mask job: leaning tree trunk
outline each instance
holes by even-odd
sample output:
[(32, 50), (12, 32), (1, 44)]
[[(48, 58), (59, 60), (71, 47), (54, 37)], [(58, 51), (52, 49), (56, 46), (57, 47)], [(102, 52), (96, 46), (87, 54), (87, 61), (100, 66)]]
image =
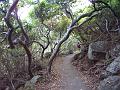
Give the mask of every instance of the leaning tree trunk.
[[(70, 24), (71, 25), (67, 28), (67, 32), (66, 33), (63, 37), (58, 43), (50, 58), (49, 60), (48, 69), (48, 73), (51, 73), (52, 64), (54, 60), (54, 59), (56, 56), (63, 42), (65, 42), (69, 37), (71, 33), (74, 29), (78, 29), (79, 28), (85, 23), (92, 19), (93, 17), (97, 15), (97, 13), (95, 14), (93, 13), (97, 10), (94, 10), (89, 13), (84, 14), (80, 16)], [(75, 26), (78, 21), (83, 18), (86, 18), (84, 17), (89, 17), (87, 19), (83, 21), (80, 25), (76, 26)]]
[(48, 68), (48, 72), (51, 73), (51, 71), (52, 63), (58, 52), (63, 42), (67, 40), (68, 39), (70, 34), (71, 34), (73, 28), (68, 28), (67, 32), (61, 40), (60, 40), (52, 54), (49, 60)]

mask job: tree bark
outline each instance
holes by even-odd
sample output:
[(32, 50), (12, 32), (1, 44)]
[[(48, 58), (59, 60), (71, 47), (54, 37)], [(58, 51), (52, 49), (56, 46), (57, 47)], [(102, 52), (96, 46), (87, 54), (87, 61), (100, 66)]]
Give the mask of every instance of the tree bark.
[(61, 40), (60, 40), (52, 54), (49, 60), (48, 68), (48, 72), (51, 73), (51, 71), (52, 63), (58, 52), (63, 42), (67, 40), (68, 39), (70, 34), (71, 34), (72, 30), (72, 28), (68, 28), (67, 32)]
[[(48, 73), (51, 73), (52, 64), (54, 60), (54, 59), (56, 56), (63, 42), (65, 42), (69, 37), (71, 33), (75, 28), (79, 28), (81, 26), (85, 23), (92, 19), (96, 14), (94, 15), (92, 14), (96, 11), (92, 11), (92, 12), (84, 14), (80, 16), (70, 24), (70, 25), (67, 29), (67, 31), (65, 35), (63, 37), (58, 43), (50, 58), (49, 60), (48, 69)], [(85, 17), (90, 17), (84, 21), (79, 25), (75, 27), (76, 23), (81, 19)]]
[(34, 75), (32, 74), (31, 67), (32, 59), (32, 55), (29, 49), (26, 44), (23, 43), (25, 42), (19, 41), (20, 45), (22, 45), (26, 52), (28, 59), (28, 73), (31, 79)]
[(14, 10), (19, 1), (20, 0), (15, 0), (8, 10), (4, 19), (7, 25), (8, 29), (8, 40), (10, 48), (14, 48), (14, 45), (11, 38), (12, 38), (12, 34), (14, 30), (14, 28), (12, 24), (10, 23), (10, 19), (9, 18), (11, 14)]
[[(48, 69), (48, 73), (51, 73), (52, 61), (53, 63), (54, 59), (56, 56), (59, 50), (59, 49), (64, 41), (66, 41), (69, 37), (69, 36), (74, 28), (80, 28), (82, 25), (90, 20), (95, 16), (97, 15), (95, 14), (94, 13), (104, 9), (107, 8), (109, 8), (113, 13), (116, 18), (117, 16), (113, 9), (107, 4), (101, 1), (97, 1), (94, 3), (101, 3), (105, 5), (106, 6), (100, 7), (102, 8), (95, 9), (92, 11), (88, 13), (83, 14), (76, 19), (72, 21), (72, 22), (67, 30), (66, 34), (65, 34), (61, 40), (60, 40), (52, 54), (49, 60)], [(85, 18), (86, 17), (90, 17), (88, 18), (79, 25), (75, 27), (75, 26), (80, 19)]]

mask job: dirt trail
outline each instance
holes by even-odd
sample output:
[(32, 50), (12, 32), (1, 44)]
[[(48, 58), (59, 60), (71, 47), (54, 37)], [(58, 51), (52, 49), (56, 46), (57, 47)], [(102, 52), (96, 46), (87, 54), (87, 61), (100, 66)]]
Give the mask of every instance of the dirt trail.
[(78, 72), (75, 68), (71, 63), (71, 61), (73, 58), (74, 54), (69, 55), (64, 57), (55, 58), (58, 60), (55, 60), (54, 64), (54, 68), (58, 73), (60, 77), (61, 75), (60, 80), (62, 82), (58, 83), (61, 84), (58, 86), (60, 86), (59, 90), (92, 90), (86, 86), (84, 82), (80, 77), (79, 73)]

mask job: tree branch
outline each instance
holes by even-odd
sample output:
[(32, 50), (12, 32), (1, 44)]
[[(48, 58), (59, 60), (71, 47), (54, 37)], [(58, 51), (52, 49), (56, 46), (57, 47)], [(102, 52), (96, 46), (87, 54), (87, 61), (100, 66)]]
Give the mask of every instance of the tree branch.
[(24, 42), (20, 40), (19, 39), (19, 44), (22, 45), (26, 52), (28, 59), (28, 72), (30, 76), (31, 79), (33, 76), (31, 69), (32, 57), (32, 55), (29, 49), (25, 43), (24, 45)]
[(19, 0), (15, 0), (7, 12), (5, 18), (4, 19), (8, 28), (8, 40), (10, 47), (10, 48), (14, 48), (14, 45), (11, 38), (12, 38), (12, 35), (14, 28), (10, 22), (10, 21), (9, 17), (14, 10)]
[(92, 15), (95, 11), (94, 9), (93, 11), (92, 11), (89, 13), (84, 14), (80, 15), (77, 19), (73, 20), (73, 21), (69, 27), (70, 28), (74, 26), (79, 20), (85, 17), (88, 17)]
[(20, 27), (23, 34), (25, 40), (24, 40), (26, 45), (28, 46), (30, 42), (29, 38), (23, 27), (22, 23), (21, 23), (20, 19), (17, 18), (17, 21)]
[[(92, 11), (89, 13), (87, 13), (80, 16), (70, 24), (70, 25), (67, 29), (67, 31), (63, 37), (58, 43), (50, 58), (49, 60), (48, 69), (48, 73), (52, 73), (51, 72), (52, 63), (58, 52), (63, 42), (67, 40), (69, 37), (69, 36), (73, 30), (79, 27), (94, 17), (96, 14), (93, 15), (93, 13), (96, 11)], [(91, 17), (87, 19), (78, 26), (75, 26), (78, 21), (83, 18), (88, 17), (90, 16), (91, 16)]]
[(5, 19), (9, 19), (10, 14), (13, 12), (19, 1), (20, 0), (15, 0), (8, 10), (6, 15), (5, 18)]
[(100, 4), (101, 3), (105, 5), (107, 9), (108, 8), (109, 8), (115, 17), (117, 21), (118, 27), (119, 29), (120, 27), (120, 19), (118, 15), (116, 13), (112, 8), (111, 6), (110, 8), (110, 5), (102, 1), (96, 0), (98, 1), (94, 1), (94, 3)]

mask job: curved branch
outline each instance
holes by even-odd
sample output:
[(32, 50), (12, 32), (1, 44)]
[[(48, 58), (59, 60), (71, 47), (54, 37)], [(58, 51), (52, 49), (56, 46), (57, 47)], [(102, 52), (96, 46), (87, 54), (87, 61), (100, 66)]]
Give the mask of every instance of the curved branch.
[(43, 48), (44, 48), (44, 44), (43, 46), (40, 42), (34, 40), (34, 41), (31, 42), (33, 43), (37, 43), (38, 44)]
[(73, 20), (73, 21), (69, 27), (70, 28), (74, 26), (79, 20), (85, 17), (89, 17), (90, 16), (95, 12), (97, 11), (94, 10), (89, 13), (84, 14), (79, 16), (77, 19)]
[(98, 4), (101, 3), (105, 5), (105, 7), (106, 5), (108, 9), (109, 8), (111, 10), (115, 17), (118, 17), (114, 10), (109, 6), (110, 5), (102, 1), (98, 0), (97, 0), (93, 2)]
[(31, 69), (32, 56), (32, 55), (29, 49), (25, 43), (23, 41), (19, 40), (19, 44), (22, 45), (26, 52), (28, 59), (28, 72), (30, 76), (31, 79), (33, 76)]
[(120, 21), (119, 17), (109, 4), (106, 3), (102, 1), (96, 0), (98, 1), (95, 1), (93, 2), (98, 4), (101, 3), (105, 5), (107, 9), (108, 8), (109, 8), (115, 17), (117, 21), (118, 27), (119, 29), (120, 27)]
[(22, 24), (20, 20), (21, 19), (16, 18), (20, 28), (21, 28), (21, 30), (24, 36), (26, 45), (29, 45), (29, 41), (30, 41), (28, 36), (24, 29)]
[(15, 0), (8, 10), (6, 15), (5, 18), (5, 19), (9, 19), (10, 14), (13, 12), (19, 1), (20, 0)]
[(12, 34), (14, 30), (14, 28), (10, 22), (10, 19), (9, 18), (11, 14), (14, 10), (19, 0), (15, 0), (7, 12), (7, 13), (4, 19), (7, 25), (8, 29), (8, 40), (10, 47), (10, 48), (14, 48), (14, 45), (11, 38), (12, 38)]
[[(69, 37), (71, 33), (74, 29), (78, 28), (84, 24), (85, 23), (92, 19), (96, 14), (93, 13), (96, 12), (95, 10), (93, 11), (92, 11), (89, 13), (84, 14), (80, 16), (70, 24), (70, 25), (67, 29), (67, 31), (63, 37), (58, 43), (50, 58), (49, 60), (48, 69), (48, 73), (52, 73), (51, 72), (52, 63), (58, 52), (63, 42), (65, 42)], [(86, 18), (84, 17), (89, 17), (89, 18), (82, 22), (79, 26), (75, 26), (78, 21), (83, 18)], [(100, 10), (97, 10), (97, 12), (98, 11)]]
[(46, 36), (47, 41), (47, 45), (43, 48), (47, 49), (50, 43), (49, 36), (51, 29), (50, 30), (49, 26), (45, 25), (47, 24), (42, 23), (47, 29), (48, 27), (48, 32)]

